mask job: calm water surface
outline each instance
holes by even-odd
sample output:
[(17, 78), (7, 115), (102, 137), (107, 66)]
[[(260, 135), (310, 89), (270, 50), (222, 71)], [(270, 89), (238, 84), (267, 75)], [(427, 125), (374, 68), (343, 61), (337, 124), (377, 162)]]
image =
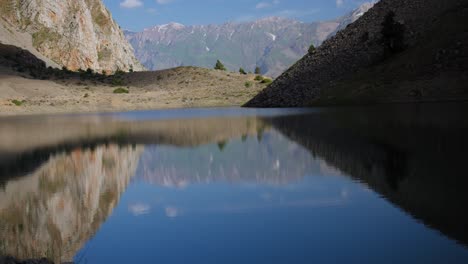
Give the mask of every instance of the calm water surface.
[(468, 131), (467, 106), (460, 104), (433, 105), (279, 110), (212, 109), (153, 111), (112, 114), (0, 118), (0, 254), (24, 259), (47, 257), (57, 262), (96, 263), (415, 263), (468, 263), (468, 190)]

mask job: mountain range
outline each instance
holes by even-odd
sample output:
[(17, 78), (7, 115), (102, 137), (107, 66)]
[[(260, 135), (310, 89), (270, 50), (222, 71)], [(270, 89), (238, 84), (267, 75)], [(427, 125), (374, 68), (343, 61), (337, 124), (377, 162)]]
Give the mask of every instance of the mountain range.
[(365, 3), (353, 12), (334, 20), (323, 22), (304, 23), (296, 20), (277, 17), (269, 17), (251, 22), (235, 23), (227, 23), (220, 25), (205, 25), (187, 26), (177, 23), (171, 23), (152, 27), (139, 32), (123, 31), (135, 51), (135, 55), (145, 67), (151, 70), (158, 70), (181, 66), (195, 66), (212, 68), (219, 58), (229, 70), (236, 71), (241, 67), (248, 71), (253, 71), (257, 67), (261, 67), (261, 73), (269, 76), (276, 77), (307, 53), (311, 44), (317, 46), (341, 29), (355, 21), (374, 5), (372, 3)]

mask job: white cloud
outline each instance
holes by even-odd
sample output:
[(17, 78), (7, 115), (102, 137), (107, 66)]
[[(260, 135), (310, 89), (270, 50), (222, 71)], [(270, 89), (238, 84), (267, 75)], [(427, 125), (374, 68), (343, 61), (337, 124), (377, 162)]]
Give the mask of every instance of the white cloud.
[(261, 2), (257, 4), (255, 8), (258, 9), (262, 9), (267, 8), (271, 6), (271, 4), (266, 2)]
[(262, 9), (269, 8), (273, 6), (275, 6), (280, 4), (280, 1), (278, 0), (274, 0), (271, 2), (259, 2), (256, 6), (255, 8), (258, 9)]
[(172, 218), (174, 218), (180, 215), (179, 209), (175, 207), (166, 207), (165, 209), (165, 213), (167, 217)]
[(156, 0), (157, 3), (161, 5), (168, 4), (174, 1), (172, 0)]
[(124, 1), (120, 3), (120, 6), (124, 8), (134, 8), (143, 6), (143, 2), (139, 0), (124, 0)]
[(136, 203), (138, 204), (133, 204), (129, 206), (129, 210), (134, 216), (138, 216), (148, 214), (150, 210), (151, 209), (149, 205), (140, 203)]
[(336, 6), (338, 7), (342, 7), (344, 4), (344, 0), (336, 0)]

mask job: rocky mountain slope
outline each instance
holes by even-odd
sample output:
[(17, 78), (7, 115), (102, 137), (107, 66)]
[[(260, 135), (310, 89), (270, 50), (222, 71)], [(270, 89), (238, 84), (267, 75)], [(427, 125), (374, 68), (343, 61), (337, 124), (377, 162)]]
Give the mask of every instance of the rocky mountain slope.
[(305, 106), (313, 104), (336, 104), (359, 103), (406, 102), (442, 100), (459, 100), (468, 98), (468, 91), (466, 87), (468, 72), (468, 46), (463, 44), (468, 42), (468, 0), (449, 0), (445, 1), (433, 0), (382, 0), (358, 20), (327, 41), (313, 53), (308, 54), (282, 75), (275, 82), (245, 105), (255, 107), (286, 107)]
[(252, 22), (238, 23), (227, 23), (220, 25), (185, 26), (177, 23), (156, 26), (140, 32), (124, 32), (134, 48), (138, 59), (149, 69), (155, 70), (175, 67), (183, 65), (212, 68), (218, 58), (230, 69), (236, 71), (241, 67), (248, 71), (253, 71), (257, 66), (261, 68), (262, 73), (269, 76), (276, 77), (296, 61), (306, 54), (311, 44), (319, 45), (339, 28), (353, 22), (372, 6), (372, 4), (365, 4), (353, 12), (333, 21), (310, 23), (303, 23), (298, 21), (276, 17), (266, 18)]
[(142, 70), (143, 68), (134, 56), (133, 50), (126, 40), (120, 28), (113, 19), (101, 0), (0, 0), (0, 43), (11, 44), (27, 49), (36, 55), (40, 54), (45, 57), (44, 61), (51, 66), (64, 66), (72, 70), (85, 69), (89, 68), (99, 72), (103, 71), (112, 72), (118, 69), (126, 71), (131, 69)]

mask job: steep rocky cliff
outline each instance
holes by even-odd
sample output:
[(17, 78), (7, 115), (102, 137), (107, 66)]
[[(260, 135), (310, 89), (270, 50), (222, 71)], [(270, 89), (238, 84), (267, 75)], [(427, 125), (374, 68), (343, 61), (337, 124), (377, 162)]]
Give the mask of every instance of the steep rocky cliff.
[[(101, 0), (0, 0), (0, 12), (1, 16), (0, 23), (6, 33), (0, 35), (0, 42), (8, 44), (14, 44), (30, 50), (34, 55), (35, 50), (60, 66), (64, 66), (72, 70), (85, 69), (90, 68), (99, 72), (103, 71), (112, 72), (118, 69), (126, 71), (131, 70), (142, 70), (143, 68), (134, 56), (132, 47), (127, 42), (122, 31), (104, 5)], [(15, 36), (17, 40), (12, 40), (11, 36)]]
[(325, 42), (314, 52), (308, 54), (288, 70), (266, 89), (245, 105), (251, 107), (293, 107), (320, 104), (346, 104), (429, 101), (440, 100), (459, 100), (468, 98), (468, 90), (466, 84), (468, 73), (468, 46), (462, 44), (468, 42), (468, 0), (382, 0), (354, 23), (350, 25)]

